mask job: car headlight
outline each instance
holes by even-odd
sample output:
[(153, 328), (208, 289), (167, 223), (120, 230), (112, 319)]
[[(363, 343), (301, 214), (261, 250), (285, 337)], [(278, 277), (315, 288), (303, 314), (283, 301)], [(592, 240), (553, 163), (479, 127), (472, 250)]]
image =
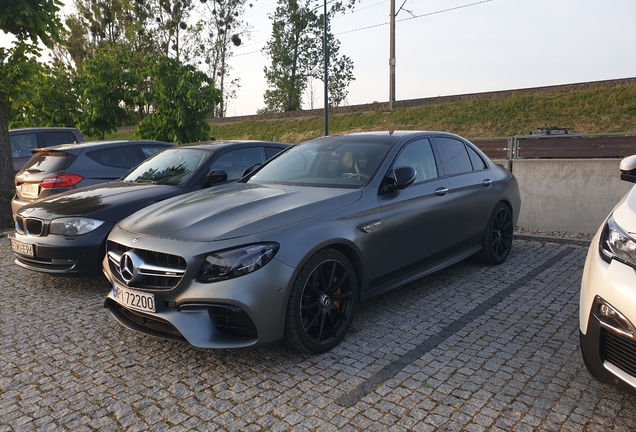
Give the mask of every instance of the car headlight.
[(608, 263), (613, 259), (636, 268), (636, 240), (621, 228), (611, 216), (602, 231), (599, 244), (599, 252), (602, 258)]
[(230, 279), (237, 277), (256, 271), (272, 260), (279, 248), (278, 243), (266, 243), (244, 246), (233, 249), (211, 253), (206, 258), (197, 278), (200, 282), (212, 282)]
[(88, 218), (78, 217), (73, 218), (58, 218), (51, 221), (49, 228), (49, 233), (68, 236), (79, 236), (91, 232), (103, 224), (103, 221)]

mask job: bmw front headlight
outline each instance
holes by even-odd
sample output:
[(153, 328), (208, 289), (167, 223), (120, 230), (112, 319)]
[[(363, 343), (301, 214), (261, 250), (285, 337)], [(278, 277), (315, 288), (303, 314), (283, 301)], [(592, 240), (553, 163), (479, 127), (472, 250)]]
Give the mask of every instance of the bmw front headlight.
[(238, 248), (211, 253), (206, 258), (197, 278), (200, 282), (212, 282), (230, 279), (237, 277), (256, 271), (265, 265), (273, 259), (279, 248), (278, 243), (265, 243), (243, 246)]
[(91, 232), (103, 224), (103, 221), (81, 217), (72, 217), (70, 218), (60, 218), (52, 220), (49, 227), (49, 233), (68, 236), (79, 236)]
[(611, 216), (608, 220), (601, 234), (599, 245), (599, 253), (604, 260), (609, 263), (613, 259), (636, 268), (636, 240), (620, 227)]

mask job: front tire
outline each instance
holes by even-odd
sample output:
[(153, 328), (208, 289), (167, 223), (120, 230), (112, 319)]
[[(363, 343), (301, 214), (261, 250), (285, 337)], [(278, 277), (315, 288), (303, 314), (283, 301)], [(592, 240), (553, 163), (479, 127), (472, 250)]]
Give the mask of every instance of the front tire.
[(482, 250), (477, 254), (477, 258), (481, 261), (488, 264), (497, 265), (503, 263), (509, 254), (512, 245), (513, 229), (512, 213), (510, 209), (506, 204), (499, 202), (493, 210), (488, 220), (486, 225), (482, 242)]
[(321, 353), (328, 351), (340, 343), (350, 328), (357, 305), (359, 288), (357, 278), (352, 265), (345, 255), (334, 249), (323, 249), (315, 254), (304, 264), (293, 285), (287, 308), (285, 328), (285, 342), (292, 348), (302, 352)]

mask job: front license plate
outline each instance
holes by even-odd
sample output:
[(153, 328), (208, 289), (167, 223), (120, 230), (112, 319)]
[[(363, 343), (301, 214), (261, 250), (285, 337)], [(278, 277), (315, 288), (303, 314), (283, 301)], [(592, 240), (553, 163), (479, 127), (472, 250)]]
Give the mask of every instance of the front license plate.
[(32, 257), (34, 256), (33, 245), (16, 241), (16, 240), (11, 239), (11, 247), (14, 252), (22, 255), (26, 255)]
[(114, 283), (112, 289), (115, 300), (123, 305), (132, 309), (148, 312), (156, 312), (155, 303), (155, 298), (153, 294), (144, 293), (126, 288), (118, 284)]
[(23, 196), (28, 197), (34, 198), (38, 197), (39, 191), (39, 185), (37, 184), (22, 184), (21, 189), (21, 193)]

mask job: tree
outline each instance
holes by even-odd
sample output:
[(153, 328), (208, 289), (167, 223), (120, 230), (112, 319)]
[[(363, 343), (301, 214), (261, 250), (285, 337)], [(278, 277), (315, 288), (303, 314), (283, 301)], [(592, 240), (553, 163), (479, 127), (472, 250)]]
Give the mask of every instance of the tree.
[(184, 49), (184, 39), (187, 35), (188, 26), (187, 23), (189, 16), (195, 5), (192, 0), (157, 0), (153, 11), (156, 23), (156, 31), (160, 43), (159, 47), (162, 54), (166, 56), (172, 55), (178, 60), (182, 60), (181, 54)]
[(302, 96), (307, 84), (307, 76), (312, 67), (312, 53), (316, 52), (315, 41), (311, 30), (317, 20), (316, 14), (309, 8), (311, 0), (300, 0), (306, 3), (301, 6), (297, 0), (279, 0), (279, 4), (273, 17), (272, 37), (264, 49), (266, 53), (271, 59), (271, 66), (264, 68), (265, 76), (270, 88), (265, 93), (264, 98), (267, 112), (283, 112), (300, 110), (302, 105)]
[(246, 0), (213, 0), (212, 5), (206, 0), (200, 0), (206, 7), (207, 16), (194, 27), (199, 35), (197, 40), (198, 54), (204, 58), (204, 62), (208, 65), (209, 74), (218, 82), (222, 97), (215, 114), (219, 117), (224, 117), (226, 113), (227, 101), (236, 96), (236, 89), (239, 85), (239, 79), (234, 79), (226, 86), (226, 80), (229, 76), (230, 68), (228, 61), (232, 54), (232, 48), (242, 45), (242, 38), (248, 35), (248, 27), (240, 18), (244, 11)]
[(72, 126), (78, 126), (80, 114), (79, 99), (76, 86), (76, 79), (64, 63), (55, 63), (51, 65), (43, 65), (38, 73), (30, 82), (30, 92), (22, 93), (16, 100), (14, 114), (11, 123), (11, 127)]
[(75, 0), (75, 13), (68, 16), (65, 22), (67, 29), (61, 44), (56, 46), (54, 50), (58, 61), (71, 62), (77, 70), (81, 71), (83, 61), (89, 59), (102, 50), (108, 50), (112, 52), (133, 52), (147, 54), (153, 54), (157, 52), (160, 44), (155, 32), (159, 25), (155, 20), (153, 10), (155, 3), (139, 0)]
[[(310, 77), (324, 82), (323, 28), (324, 16), (316, 14), (321, 8), (312, 0), (279, 0), (278, 6), (273, 16), (272, 36), (264, 49), (265, 53), (271, 58), (271, 66), (264, 69), (266, 79), (270, 88), (266, 90), (264, 97), (266, 108), (260, 112), (284, 112), (302, 109), (302, 96), (307, 86)], [(353, 77), (353, 63), (350, 58), (339, 54), (339, 42), (332, 36), (329, 25), (327, 30), (329, 59), (329, 87), (330, 93), (329, 104), (336, 107), (346, 98), (347, 92), (346, 88)], [(340, 2), (331, 3), (328, 19), (353, 4), (351, 1), (346, 7)]]
[(62, 4), (57, 0), (13, 0), (0, 2), (0, 30), (13, 35), (15, 40), (10, 49), (0, 48), (0, 227), (8, 227), (12, 223), (10, 200), (14, 193), (12, 153), (8, 131), (8, 121), (13, 102), (26, 88), (30, 77), (37, 73), (40, 68), (36, 58), (39, 53), (38, 43), (43, 43), (46, 47), (51, 47), (54, 41), (59, 41), (59, 35), (62, 25), (57, 14)]
[(132, 62), (133, 53), (114, 53), (107, 51), (97, 53), (93, 58), (83, 61), (83, 73), (78, 76), (78, 83), (81, 105), (80, 128), (86, 135), (104, 138), (106, 133), (114, 132), (119, 127), (129, 122), (132, 118), (132, 109), (135, 105), (135, 100), (139, 93), (139, 80)]
[(206, 121), (221, 98), (220, 91), (214, 87), (214, 81), (204, 73), (189, 65), (184, 65), (178, 60), (162, 56), (153, 60), (145, 70), (139, 72), (143, 78), (152, 81), (148, 93), (142, 93), (137, 97), (154, 107), (154, 111), (147, 116), (138, 124), (136, 134), (140, 138), (161, 140), (179, 143), (195, 142), (209, 139), (210, 126)]

